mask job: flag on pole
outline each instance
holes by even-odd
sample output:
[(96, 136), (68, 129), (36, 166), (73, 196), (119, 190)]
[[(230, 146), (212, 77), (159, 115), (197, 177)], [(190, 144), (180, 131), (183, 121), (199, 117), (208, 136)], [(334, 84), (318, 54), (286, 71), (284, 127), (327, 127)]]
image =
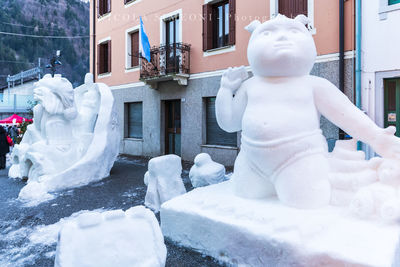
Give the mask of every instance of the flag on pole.
[(151, 59), (150, 52), (150, 45), (148, 37), (146, 33), (145, 32), (141, 15), (140, 17), (140, 40), (141, 38), (140, 46), (140, 50), (142, 54), (146, 59), (149, 63)]

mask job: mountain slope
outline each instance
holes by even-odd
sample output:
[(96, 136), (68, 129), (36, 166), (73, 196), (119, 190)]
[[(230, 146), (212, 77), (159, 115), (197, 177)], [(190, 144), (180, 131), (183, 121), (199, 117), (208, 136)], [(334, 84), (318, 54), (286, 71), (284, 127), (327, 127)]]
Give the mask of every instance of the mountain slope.
[[(48, 36), (89, 36), (89, 3), (85, 3), (79, 0), (0, 0), (2, 7), (0, 11), (0, 31), (33, 35)], [(39, 57), (42, 58), (42, 66), (48, 63), (50, 58), (54, 55), (56, 50), (61, 50), (62, 55), (60, 59), (63, 65), (59, 67), (57, 72), (68, 78), (73, 83), (76, 85), (82, 84), (84, 75), (89, 70), (89, 38), (73, 39), (60, 39), (38, 38), (4, 35), (0, 35), (0, 85), (5, 82), (4, 75), (13, 74), (34, 67), (37, 63)], [(46, 74), (49, 71), (44, 68)]]

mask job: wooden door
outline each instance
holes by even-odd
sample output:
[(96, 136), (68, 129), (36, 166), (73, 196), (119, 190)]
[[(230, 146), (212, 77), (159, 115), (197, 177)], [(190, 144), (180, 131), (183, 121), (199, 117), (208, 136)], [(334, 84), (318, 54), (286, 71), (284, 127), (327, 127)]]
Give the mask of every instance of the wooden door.
[(384, 81), (384, 127), (392, 126), (396, 126), (396, 136), (400, 137), (400, 79), (388, 79)]
[(181, 155), (181, 102), (182, 101), (178, 100), (165, 101), (165, 126), (166, 130), (165, 135), (165, 150), (166, 154), (175, 154), (179, 156)]

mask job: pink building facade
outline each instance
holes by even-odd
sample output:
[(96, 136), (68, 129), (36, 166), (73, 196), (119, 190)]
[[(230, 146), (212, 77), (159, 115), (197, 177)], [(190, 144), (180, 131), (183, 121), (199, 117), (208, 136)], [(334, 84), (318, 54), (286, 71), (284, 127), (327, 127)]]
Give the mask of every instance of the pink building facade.
[[(354, 44), (354, 0), (345, 1), (341, 14), (338, 1), (310, 0), (273, 0), (269, 1), (255, 0), (230, 0), (220, 1), (198, 0), (161, 0), (157, 1), (143, 0), (91, 0), (91, 72), (95, 74), (96, 82), (103, 82), (111, 87), (118, 106), (121, 129), (121, 153), (134, 155), (155, 156), (171, 153), (179, 154), (184, 160), (192, 161), (198, 153), (207, 152), (216, 160), (226, 165), (232, 165), (240, 147), (240, 133), (234, 134), (224, 133), (215, 122), (214, 102), (219, 86), (221, 75), (225, 69), (231, 66), (246, 66), (251, 74), (246, 54), (247, 46), (250, 34), (243, 28), (254, 20), (266, 21), (280, 12), (289, 16), (305, 12), (311, 21), (312, 31), (319, 56), (311, 74), (326, 78), (336, 84), (353, 100)], [(150, 62), (139, 57), (140, 29), (140, 15), (142, 19), (152, 48), (152, 58)], [(330, 140), (339, 139), (339, 130), (324, 119), (321, 120), (325, 136)]]

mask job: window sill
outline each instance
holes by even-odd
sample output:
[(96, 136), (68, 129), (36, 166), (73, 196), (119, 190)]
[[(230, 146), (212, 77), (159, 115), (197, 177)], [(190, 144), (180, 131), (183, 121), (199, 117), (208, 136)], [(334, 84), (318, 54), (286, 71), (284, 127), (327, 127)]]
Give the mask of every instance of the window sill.
[(212, 55), (217, 55), (225, 53), (234, 52), (235, 50), (235, 45), (231, 46), (227, 46), (213, 49), (203, 52), (203, 57), (214, 56)]
[(107, 72), (109, 73), (104, 73), (100, 74), (97, 76), (99, 79), (109, 77), (111, 76), (111, 72)]
[(107, 18), (111, 16), (111, 12), (107, 12), (109, 13), (106, 13), (100, 16), (98, 16), (97, 21), (101, 21), (106, 19)]
[(201, 145), (201, 147), (208, 148), (222, 149), (231, 150), (238, 150), (238, 148), (236, 147), (229, 146), (217, 145), (213, 145), (207, 144), (205, 145)]
[(141, 0), (132, 0), (128, 2), (123, 6), (126, 8), (130, 7), (138, 3), (139, 2), (143, 1)]
[(380, 5), (379, 10), (379, 16), (380, 20), (386, 20), (387, 18), (387, 13), (398, 10), (400, 10), (400, 3), (396, 4), (390, 5), (387, 4), (387, 1), (385, 1), (385, 3)]
[(126, 137), (125, 136), (124, 141), (130, 141), (139, 142), (143, 142), (143, 139), (138, 138), (134, 138)]
[(136, 72), (140, 70), (139, 66), (134, 67), (126, 68), (125, 69), (125, 73)]

